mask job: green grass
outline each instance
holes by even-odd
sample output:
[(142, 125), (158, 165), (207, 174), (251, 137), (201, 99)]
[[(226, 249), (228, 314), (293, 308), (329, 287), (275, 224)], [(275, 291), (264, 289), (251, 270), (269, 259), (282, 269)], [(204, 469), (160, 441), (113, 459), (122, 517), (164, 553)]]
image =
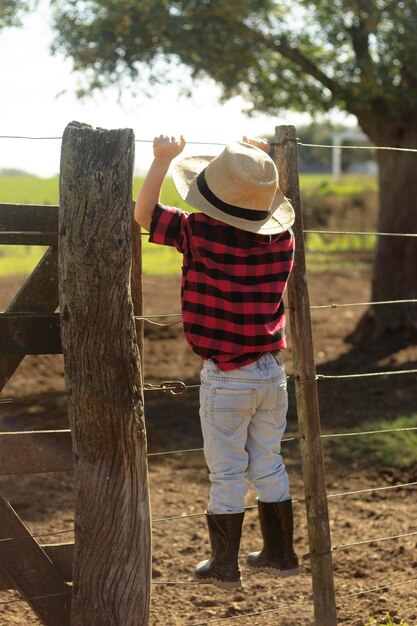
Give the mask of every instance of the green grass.
[[(368, 466), (385, 466), (402, 469), (408, 468), (417, 462), (417, 430), (415, 431), (404, 431), (366, 435), (359, 435), (347, 437), (324, 438), (324, 450), (327, 459), (332, 459), (351, 464), (355, 463), (360, 464), (364, 462)], [(417, 413), (406, 417), (402, 416), (389, 420), (364, 423), (358, 428), (350, 432), (360, 432), (417, 427)]]
[(59, 194), (59, 179), (56, 177), (45, 179), (32, 176), (0, 176), (0, 202), (5, 203), (36, 204), (57, 205)]
[[(32, 176), (0, 176), (0, 202), (10, 203), (57, 205), (59, 201), (59, 177), (43, 179)], [(312, 233), (307, 236), (307, 250), (315, 253), (309, 262), (309, 270), (324, 264), (329, 268), (337, 264), (337, 251), (373, 251), (375, 243), (375, 237), (349, 236), (328, 236)], [(330, 175), (301, 175), (300, 184), (303, 193), (324, 196), (328, 194), (335, 194), (339, 196), (348, 196), (376, 186), (375, 178), (364, 176), (344, 176), (339, 184), (334, 184)], [(0, 246), (0, 275), (27, 274), (31, 272), (46, 249), (32, 246)], [(145, 274), (168, 275), (177, 273), (181, 266), (181, 256), (173, 249), (148, 243), (146, 235), (142, 238), (143, 248), (143, 270)], [(171, 179), (167, 179), (164, 184), (161, 199), (163, 203), (187, 210), (191, 210), (179, 196)], [(135, 197), (141, 183), (141, 178), (135, 177), (133, 184), (133, 196)], [(323, 255), (321, 264), (317, 252)]]
[[(369, 192), (374, 196), (377, 189), (377, 180), (374, 176), (360, 175), (342, 177), (339, 183), (334, 183), (330, 176), (320, 178), (308, 176), (301, 176), (301, 188), (305, 217), (304, 224), (325, 222), (329, 220), (331, 224), (339, 224), (335, 226), (312, 227), (304, 226), (308, 230), (329, 230), (345, 232), (350, 232), (374, 230), (372, 224), (375, 218), (374, 209), (366, 208), (364, 194), (369, 196)], [(376, 243), (376, 237), (372, 235), (340, 234), (325, 235), (315, 232), (306, 234), (306, 248), (308, 252), (330, 253), (355, 251), (368, 252), (374, 251)]]
[(6, 276), (24, 274), (28, 274), (32, 272), (48, 248), (41, 246), (1, 246), (0, 248), (0, 276)]
[(308, 196), (313, 194), (318, 197), (333, 194), (340, 196), (353, 196), (369, 190), (373, 191), (377, 191), (377, 180), (375, 176), (365, 175), (345, 175), (341, 176), (340, 181), (335, 183), (331, 175), (300, 174), (300, 190)]
[(149, 243), (147, 237), (142, 237), (142, 270), (144, 274), (153, 275), (172, 275), (177, 274), (180, 272), (182, 260), (182, 255), (174, 248), (167, 246), (161, 246)]
[[(35, 204), (57, 205), (59, 201), (59, 180), (58, 176), (46, 179), (30, 176), (0, 176), (0, 202), (5, 203)], [(186, 208), (186, 204), (181, 200), (177, 192), (171, 179), (167, 179), (164, 184), (162, 196), (162, 201), (168, 204), (174, 204), (182, 208)], [(143, 179), (135, 176), (133, 183), (133, 196), (135, 197)]]

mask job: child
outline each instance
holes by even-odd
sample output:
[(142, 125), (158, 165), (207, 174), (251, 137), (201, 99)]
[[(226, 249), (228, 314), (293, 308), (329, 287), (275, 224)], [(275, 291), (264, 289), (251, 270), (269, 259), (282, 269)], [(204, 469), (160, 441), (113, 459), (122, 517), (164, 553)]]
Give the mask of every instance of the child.
[(269, 146), (266, 140), (243, 137), (243, 141), (229, 145), (216, 157), (199, 156), (186, 158), (174, 166), (173, 179), (181, 198), (200, 212), (189, 213), (160, 205), (159, 200), (161, 187), (172, 160), (182, 152), (186, 143), (182, 135), (179, 141), (162, 135), (153, 141), (154, 159), (139, 193), (135, 209), (135, 220), (150, 233), (150, 242), (174, 246), (183, 256), (181, 296), (185, 336), (190, 346), (203, 360), (200, 397), (200, 415), (206, 461), (210, 472), (210, 501), (205, 512), (213, 556), (197, 565), (195, 576), (198, 581), (212, 583), (219, 587), (232, 589), (242, 586), (238, 556), (244, 512), (244, 501), (249, 483), (255, 488), (264, 547), (261, 551), (249, 554), (247, 563), (251, 569), (268, 571), (277, 576), (290, 576), (299, 573), (298, 559), (293, 549), (293, 519), (288, 477), (280, 452), (281, 439), (286, 426), (287, 398), (285, 369), (281, 350), (286, 347), (284, 310), (282, 298), (293, 263), (294, 239), (290, 228), (294, 220), (294, 209), (279, 189), (277, 169), (268, 154)]

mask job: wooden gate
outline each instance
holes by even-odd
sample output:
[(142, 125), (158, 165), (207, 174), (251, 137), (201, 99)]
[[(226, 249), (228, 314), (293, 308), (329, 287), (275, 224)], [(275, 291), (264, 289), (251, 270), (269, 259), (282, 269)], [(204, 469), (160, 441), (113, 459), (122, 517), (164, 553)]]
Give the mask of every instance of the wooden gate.
[[(26, 355), (33, 354), (54, 354), (62, 352), (59, 328), (59, 318), (55, 311), (58, 305), (58, 206), (28, 206), (0, 204), (0, 244), (43, 245), (49, 246), (40, 262), (5, 311), (0, 316), (0, 392)], [(49, 626), (66, 625), (70, 623), (71, 588), (67, 583), (71, 580), (72, 544), (44, 546), (38, 544), (9, 503), (0, 494), (0, 589), (17, 589), (43, 623)], [(73, 470), (70, 430), (62, 431), (7, 433), (0, 433), (0, 475)]]

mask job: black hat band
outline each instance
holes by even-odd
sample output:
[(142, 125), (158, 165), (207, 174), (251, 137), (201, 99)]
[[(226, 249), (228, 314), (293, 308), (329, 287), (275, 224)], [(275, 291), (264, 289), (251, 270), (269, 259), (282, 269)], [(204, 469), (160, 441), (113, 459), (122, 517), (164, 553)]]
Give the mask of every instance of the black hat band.
[(221, 211), (231, 216), (252, 221), (262, 221), (268, 218), (270, 214), (269, 211), (257, 211), (249, 209), (245, 209), (225, 202), (216, 196), (210, 189), (206, 181), (205, 174), (205, 168), (198, 176), (196, 180), (198, 189), (201, 194), (208, 202)]

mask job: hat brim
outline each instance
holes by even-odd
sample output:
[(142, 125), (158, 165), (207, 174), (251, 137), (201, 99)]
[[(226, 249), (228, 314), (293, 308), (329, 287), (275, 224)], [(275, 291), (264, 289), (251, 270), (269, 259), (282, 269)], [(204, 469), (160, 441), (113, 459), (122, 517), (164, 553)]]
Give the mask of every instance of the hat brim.
[(263, 220), (248, 220), (230, 215), (213, 206), (200, 192), (197, 185), (197, 175), (216, 157), (212, 156), (193, 156), (185, 158), (174, 165), (172, 175), (175, 186), (182, 199), (190, 205), (212, 218), (223, 222), (239, 229), (260, 234), (277, 234), (288, 230), (294, 222), (295, 216), (293, 206), (278, 188), (270, 208), (268, 217)]

